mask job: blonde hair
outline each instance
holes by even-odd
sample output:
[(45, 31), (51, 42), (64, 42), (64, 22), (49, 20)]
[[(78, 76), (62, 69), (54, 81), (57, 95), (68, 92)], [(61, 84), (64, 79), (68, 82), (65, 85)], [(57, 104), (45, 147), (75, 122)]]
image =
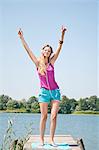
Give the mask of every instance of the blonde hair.
[[(45, 56), (41, 56), (39, 59), (39, 64), (38, 71), (41, 75), (45, 75), (46, 71), (46, 67), (44, 57)], [(53, 50), (51, 46), (47, 44), (44, 46), (43, 47), (41, 50), (44, 50), (45, 47), (49, 47), (51, 50), (50, 56), (48, 58), (48, 64), (50, 61), (50, 57), (53, 52)]]

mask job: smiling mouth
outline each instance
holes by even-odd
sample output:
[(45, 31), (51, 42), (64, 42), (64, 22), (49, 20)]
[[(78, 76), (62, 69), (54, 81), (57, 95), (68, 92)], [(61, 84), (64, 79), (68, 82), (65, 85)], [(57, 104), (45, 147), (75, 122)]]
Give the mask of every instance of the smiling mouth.
[(45, 55), (48, 55), (48, 53), (45, 53)]

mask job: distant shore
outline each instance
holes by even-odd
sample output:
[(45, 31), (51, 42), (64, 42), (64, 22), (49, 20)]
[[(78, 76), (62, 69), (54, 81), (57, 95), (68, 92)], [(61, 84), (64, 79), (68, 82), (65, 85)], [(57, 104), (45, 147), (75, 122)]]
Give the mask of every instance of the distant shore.
[[(36, 112), (28, 112), (24, 109), (15, 109), (13, 110), (0, 110), (0, 113), (38, 113)], [(76, 111), (70, 114), (79, 114), (77, 115), (85, 114), (89, 114), (92, 115), (90, 114), (94, 115), (92, 114), (99, 115), (99, 111)], [(61, 113), (60, 112), (60, 114), (61, 114)]]
[(88, 110), (90, 111), (76, 111), (73, 113), (71, 114), (90, 114), (91, 115), (92, 114), (99, 115), (99, 111), (92, 111)]

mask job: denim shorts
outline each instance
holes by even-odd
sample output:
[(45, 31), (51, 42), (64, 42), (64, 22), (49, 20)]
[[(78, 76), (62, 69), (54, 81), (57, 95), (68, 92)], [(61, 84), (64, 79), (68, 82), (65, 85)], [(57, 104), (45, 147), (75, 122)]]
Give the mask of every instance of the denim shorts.
[(44, 88), (40, 88), (40, 90), (38, 102), (47, 102), (48, 103), (52, 101), (53, 100), (61, 101), (61, 98), (60, 89), (50, 90)]

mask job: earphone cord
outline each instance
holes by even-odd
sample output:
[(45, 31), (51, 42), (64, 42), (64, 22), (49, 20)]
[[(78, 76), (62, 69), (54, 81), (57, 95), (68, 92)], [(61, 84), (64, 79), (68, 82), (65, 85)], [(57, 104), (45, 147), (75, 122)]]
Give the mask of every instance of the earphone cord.
[(49, 92), (52, 98), (54, 99), (54, 98), (51, 92), (49, 83), (48, 79), (47, 70), (46, 73), (46, 79), (49, 90)]

